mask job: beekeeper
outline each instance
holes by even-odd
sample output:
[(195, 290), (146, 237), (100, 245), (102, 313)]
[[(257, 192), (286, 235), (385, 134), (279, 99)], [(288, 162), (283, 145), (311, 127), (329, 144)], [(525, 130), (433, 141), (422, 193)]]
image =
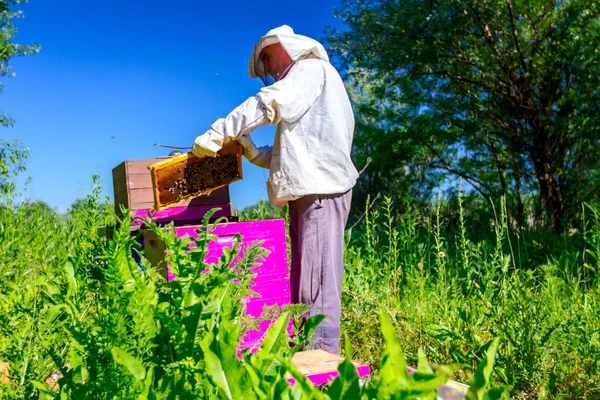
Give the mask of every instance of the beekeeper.
[[(262, 78), (266, 86), (255, 96), (249, 98), (224, 118), (217, 120), (206, 133), (196, 138), (192, 151), (197, 157), (213, 156), (228, 142), (238, 140), (243, 147), (245, 156), (251, 163), (270, 170), (267, 186), (270, 203), (279, 207), (289, 204), (291, 246), (292, 250), (291, 291), (292, 303), (303, 303), (310, 306), (309, 315), (324, 314), (327, 316), (317, 329), (311, 346), (337, 353), (339, 349), (341, 299), (344, 247), (344, 232), (350, 208), (352, 191), (359, 174), (350, 159), (354, 128), (353, 111), (341, 77), (331, 64), (324, 48), (319, 42), (305, 36), (295, 34), (291, 27), (285, 25), (270, 31), (258, 40), (250, 57), (249, 73), (252, 78)], [(273, 146), (256, 147), (248, 134), (265, 124), (277, 125)]]

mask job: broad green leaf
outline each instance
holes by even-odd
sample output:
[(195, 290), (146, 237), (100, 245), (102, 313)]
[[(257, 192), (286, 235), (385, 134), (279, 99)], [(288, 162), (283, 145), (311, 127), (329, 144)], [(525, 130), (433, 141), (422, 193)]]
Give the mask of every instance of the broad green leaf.
[[(510, 399), (510, 392), (511, 386), (505, 386), (503, 387), (495, 387), (490, 389), (486, 394), (484, 398), (486, 400), (503, 400)], [(540, 390), (540, 396), (538, 396), (538, 400), (546, 399), (546, 397), (543, 390)]]
[(418, 372), (432, 374), (433, 372), (430, 365), (428, 360), (427, 357), (421, 347), (420, 349), (419, 347), (418, 354), (419, 359), (418, 364), (418, 369), (417, 367)]
[(289, 322), (289, 313), (286, 312), (281, 315), (268, 329), (263, 340), (262, 344), (252, 359), (253, 364), (258, 365), (260, 372), (263, 376), (269, 375), (272, 370), (278, 363), (276, 359), (272, 358), (267, 358), (268, 355), (280, 355), (283, 350), (287, 350), (289, 348), (288, 344), (289, 338), (287, 330)]
[(146, 375), (146, 371), (142, 364), (140, 360), (127, 352), (117, 347), (113, 347), (111, 350), (111, 353), (115, 362), (122, 365), (127, 368), (130, 373), (138, 380), (143, 380)]
[(408, 375), (406, 369), (406, 363), (404, 355), (398, 340), (397, 334), (387, 314), (382, 310), (380, 314), (381, 318), (381, 327), (386, 345), (385, 351), (380, 366), (380, 370), (378, 375), (381, 380), (381, 384), (384, 393), (393, 392), (397, 388), (408, 388)]
[(154, 391), (154, 372), (153, 368), (149, 368), (144, 381), (144, 388), (143, 392), (139, 394), (137, 400), (156, 400), (156, 394)]
[(493, 371), (493, 366), (495, 359), (497, 349), (499, 342), (499, 337), (493, 340), (486, 353), (486, 356), (480, 363), (476, 371), (474, 379), (470, 383), (470, 388), (467, 397), (471, 400), (480, 400), (484, 399), (485, 393), (485, 389), (488, 388), (491, 382), (491, 375)]
[(340, 400), (345, 399), (349, 400), (354, 399), (360, 399), (361, 393), (359, 383), (359, 378), (355, 367), (350, 358), (352, 353), (352, 349), (349, 338), (345, 334), (345, 340), (346, 356), (343, 362), (338, 367), (339, 375), (330, 385), (327, 391), (327, 396), (333, 400)]
[(259, 398), (265, 398), (267, 395), (267, 387), (268, 383), (263, 377), (259, 369), (249, 360), (243, 363), (252, 385), (253, 389), (257, 394)]
[(67, 262), (65, 265), (65, 268), (68, 285), (68, 290), (70, 295), (74, 295), (77, 291), (77, 280), (76, 280), (73, 266), (71, 262)]
[(201, 345), (204, 355), (204, 359), (206, 371), (211, 380), (219, 390), (219, 394), (222, 398), (231, 399), (252, 399), (256, 398), (256, 394), (252, 391), (251, 382), (252, 382), (237, 356), (236, 348), (237, 342), (232, 341), (228, 329), (236, 329), (231, 322), (222, 320), (219, 324), (203, 338)]
[(306, 321), (303, 326), (304, 335), (309, 339), (311, 338), (314, 332), (322, 321), (325, 319), (326, 315), (322, 314), (317, 314), (309, 317)]
[(327, 316), (323, 314), (318, 314), (310, 316), (302, 325), (301, 330), (299, 334), (298, 342), (294, 348), (294, 351), (298, 351), (305, 345), (306, 341), (311, 339), (314, 333), (318, 326), (324, 319)]

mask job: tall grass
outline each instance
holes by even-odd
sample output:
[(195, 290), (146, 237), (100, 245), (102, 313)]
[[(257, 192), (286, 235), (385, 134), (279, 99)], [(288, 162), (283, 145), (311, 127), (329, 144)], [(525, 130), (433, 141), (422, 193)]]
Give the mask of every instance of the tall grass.
[[(594, 398), (600, 396), (600, 295), (598, 281), (598, 262), (600, 258), (600, 207), (586, 205), (588, 219), (585, 233), (557, 238), (543, 232), (509, 229), (504, 199), (498, 200), (496, 219), (490, 228), (493, 235), (475, 236), (483, 229), (467, 224), (463, 196), (456, 198), (455, 216), (443, 214), (444, 203), (438, 195), (431, 218), (411, 210), (399, 216), (394, 213), (390, 199), (385, 199), (380, 210), (367, 209), (363, 223), (352, 234), (347, 247), (344, 286), (343, 331), (347, 332), (355, 346), (355, 357), (375, 364), (382, 337), (378, 334), (375, 316), (378, 309), (385, 309), (393, 319), (409, 361), (417, 362), (419, 346), (423, 348), (435, 363), (459, 363), (470, 367), (464, 369), (465, 376), (498, 336), (500, 340), (496, 371), (498, 380), (513, 387), (512, 395), (516, 398), (530, 398), (541, 393), (557, 396)], [(444, 225), (444, 221), (458, 221), (454, 229)]]
[[(237, 347), (245, 330), (255, 326), (245, 316), (244, 299), (249, 293), (250, 268), (259, 262), (265, 251), (256, 246), (244, 250), (246, 257), (233, 269), (229, 266), (240, 250), (239, 240), (213, 265), (203, 263), (209, 241), (215, 239), (206, 215), (197, 238), (177, 238), (172, 226), (160, 227), (150, 221), (145, 224), (167, 245), (166, 261), (178, 278), (167, 283), (142, 256), (142, 270), (131, 253), (139, 250), (135, 237), (131, 235), (129, 218), (118, 220), (109, 204), (100, 202), (101, 183), (96, 176), (90, 195), (66, 215), (60, 215), (40, 202), (14, 201), (15, 190), (0, 191), (0, 311), (0, 399), (186, 399), (205, 398), (238, 399), (336, 399), (405, 398), (409, 396), (435, 399), (436, 387), (448, 380), (456, 366), (433, 369), (421, 352), (418, 374), (409, 375), (395, 326), (384, 309), (376, 311), (377, 332), (383, 339), (377, 353), (383, 355), (370, 382), (360, 383), (353, 363), (348, 358), (339, 366), (339, 377), (325, 388), (315, 388), (291, 362), (292, 355), (303, 347), (323, 316), (313, 316), (300, 327), (291, 339), (286, 331), (291, 312), (282, 311), (265, 336), (262, 347), (254, 354), (244, 351), (238, 354)], [(471, 398), (506, 398), (506, 389), (493, 385), (490, 367), (496, 356), (495, 341), (483, 357), (471, 389)], [(97, 227), (117, 224), (111, 239), (99, 235)], [(385, 258), (389, 269), (399, 259), (399, 255)], [(353, 354), (351, 341), (346, 340), (345, 354)], [(287, 382), (291, 376), (297, 381), (293, 387)]]

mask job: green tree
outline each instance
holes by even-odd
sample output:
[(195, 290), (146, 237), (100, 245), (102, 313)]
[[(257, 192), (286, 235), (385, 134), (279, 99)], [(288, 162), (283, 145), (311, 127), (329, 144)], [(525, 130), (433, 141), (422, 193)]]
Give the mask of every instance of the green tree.
[(29, 149), (23, 147), (19, 141), (7, 141), (0, 138), (0, 204), (5, 203), (9, 203), (16, 189), (16, 185), (15, 180), (18, 175), (26, 169), (26, 161), (29, 154)]
[[(22, 3), (27, 3), (27, 0), (0, 0), (0, 77), (6, 77), (15, 76), (8, 62), (14, 57), (30, 55), (39, 52), (41, 46), (33, 44), (16, 44), (13, 40), (18, 31), (13, 22), (14, 19), (20, 18), (24, 15), (21, 10), (15, 10), (14, 7)], [(11, 126), (13, 122), (12, 117), (6, 111), (0, 112), (0, 123), (6, 127)], [(0, 93), (3, 89), (3, 85), (0, 81)]]
[(516, 213), (523, 218), (523, 196), (535, 194), (546, 211), (553, 228), (559, 232), (579, 208), (580, 202), (597, 199), (600, 185), (600, 62), (600, 3), (593, 0), (556, 1), (488, 0), (417, 1), (413, 0), (344, 0), (338, 16), (350, 29), (333, 31), (329, 40), (334, 54), (342, 65), (358, 110), (356, 157), (360, 159), (369, 153), (394, 165), (387, 173), (384, 166), (367, 170), (366, 175), (399, 172), (408, 176), (413, 185), (421, 179), (430, 183), (439, 177), (434, 171), (461, 177), (490, 201), (500, 195), (510, 195), (516, 202)]
[[(14, 25), (13, 20), (22, 16), (22, 12), (19, 10), (14, 11), (13, 7), (22, 3), (27, 2), (27, 0), (0, 0), (0, 77), (7, 77), (14, 76), (14, 73), (9, 65), (9, 61), (16, 56), (22, 56), (37, 53), (41, 48), (37, 45), (28, 44), (24, 45), (14, 43), (13, 40), (17, 30)], [(17, 141), (0, 140), (0, 201), (5, 203), (10, 199), (10, 195), (14, 192), (16, 186), (14, 180), (17, 175), (25, 170), (25, 164), (29, 149), (25, 148)], [(13, 119), (5, 110), (0, 113), (0, 124), (6, 127), (13, 125)], [(3, 85), (0, 81), (0, 94), (3, 89)]]

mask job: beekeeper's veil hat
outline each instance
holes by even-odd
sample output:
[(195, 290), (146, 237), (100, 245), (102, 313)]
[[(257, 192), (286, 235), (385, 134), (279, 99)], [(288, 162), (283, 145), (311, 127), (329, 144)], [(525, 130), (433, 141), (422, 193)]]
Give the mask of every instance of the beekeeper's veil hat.
[(260, 38), (254, 47), (249, 63), (249, 73), (252, 78), (264, 77), (265, 75), (263, 62), (260, 58), (260, 54), (264, 48), (275, 43), (279, 42), (283, 47), (294, 62), (304, 59), (311, 58), (315, 58), (329, 62), (329, 58), (324, 48), (318, 41), (302, 35), (295, 34), (292, 28), (286, 25), (283, 25), (279, 27), (271, 30), (265, 35)]

